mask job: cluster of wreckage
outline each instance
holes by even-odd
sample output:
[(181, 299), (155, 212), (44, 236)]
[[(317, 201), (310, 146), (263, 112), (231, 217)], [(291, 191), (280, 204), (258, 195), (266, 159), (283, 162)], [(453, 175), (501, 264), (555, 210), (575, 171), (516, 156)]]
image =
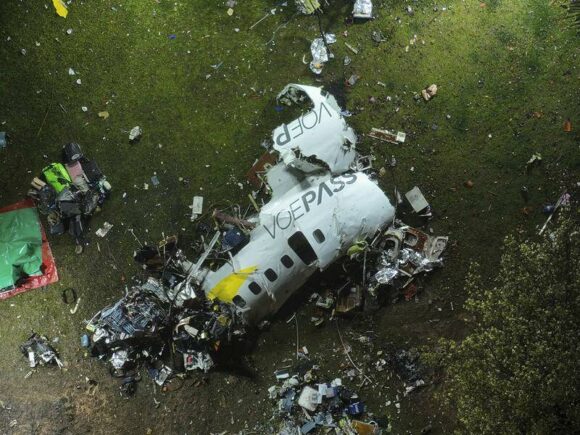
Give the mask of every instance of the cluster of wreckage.
[(60, 163), (51, 163), (43, 169), (40, 177), (35, 177), (31, 183), (33, 188), (28, 193), (34, 200), (39, 211), (47, 216), (49, 233), (53, 235), (61, 235), (67, 231), (75, 240), (77, 253), (82, 252), (83, 247), (87, 242), (84, 236), (87, 219), (101, 207), (111, 190), (111, 186), (97, 164), (84, 156), (80, 147), (77, 143), (69, 143), (63, 147), (64, 164)]
[(382, 430), (390, 432), (391, 428), (388, 418), (384, 416), (378, 417), (369, 412), (360, 396), (346, 386), (341, 378), (336, 378), (328, 382), (318, 382), (316, 371), (318, 367), (310, 361), (303, 361), (290, 370), (280, 370), (275, 373), (280, 384), (271, 386), (268, 390), (269, 397), (275, 402), (274, 422), (278, 426), (270, 428), (269, 433), (288, 434), (303, 434), (314, 433), (318, 431), (347, 435), (352, 434), (378, 434)]
[(38, 364), (43, 365), (56, 365), (62, 369), (63, 364), (60, 360), (56, 351), (50, 344), (47, 337), (33, 332), (26, 342), (21, 345), (20, 349), (23, 355), (28, 358), (30, 367), (35, 368)]
[[(345, 376), (323, 381), (319, 379), (318, 372), (321, 368), (308, 358), (307, 354), (300, 352), (298, 361), (292, 365), (274, 372), (278, 383), (268, 388), (268, 394), (275, 407), (272, 418), (268, 424), (257, 429), (267, 433), (287, 434), (330, 433), (341, 435), (377, 435), (381, 433), (390, 433), (392, 429), (388, 414), (375, 415), (366, 405), (362, 397), (347, 386), (356, 378), (356, 370), (352, 369), (344, 372)], [(422, 377), (423, 368), (420, 363), (418, 351), (397, 349), (389, 344), (384, 351), (376, 352), (381, 357), (368, 372), (375, 370), (379, 373), (388, 367), (405, 383), (404, 397), (426, 384)], [(364, 372), (360, 370), (362, 381), (359, 388), (368, 382), (378, 387)], [(399, 396), (397, 394), (394, 408), (400, 410)], [(392, 401), (387, 401), (387, 406), (391, 405)]]
[(255, 213), (243, 213), (239, 207), (230, 210), (215, 210), (200, 216), (211, 216), (211, 221), (197, 220), (198, 248), (192, 263), (178, 247), (176, 238), (168, 238), (156, 246), (143, 246), (134, 257), (150, 275), (147, 281), (133, 288), (119, 301), (96, 314), (87, 326), (92, 333), (92, 354), (109, 361), (112, 372), (120, 376), (144, 363), (157, 383), (162, 385), (175, 374), (194, 369), (209, 370), (219, 349), (244, 338), (248, 330), (276, 313), (288, 299), (318, 270), (323, 271), (341, 259), (357, 263), (360, 277), (352, 276), (327, 306), (346, 313), (358, 307), (364, 298), (374, 298), (381, 289), (394, 285), (397, 289), (406, 288), (417, 275), (441, 265), (447, 238), (430, 236), (421, 231), (395, 222), (395, 209), (377, 182), (368, 157), (356, 153), (356, 134), (347, 124), (334, 97), (318, 87), (290, 84), (277, 96), (278, 104), (298, 104), (307, 106), (298, 118), (273, 130), (273, 146), (254, 165), (248, 173), (248, 180), (272, 197), (260, 206), (252, 197)]

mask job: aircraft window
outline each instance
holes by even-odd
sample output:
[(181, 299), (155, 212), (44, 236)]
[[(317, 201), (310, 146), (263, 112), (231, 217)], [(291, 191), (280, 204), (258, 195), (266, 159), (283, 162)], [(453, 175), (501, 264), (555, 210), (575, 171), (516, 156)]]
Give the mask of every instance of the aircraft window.
[(237, 295), (235, 296), (234, 296), (232, 300), (234, 304), (240, 308), (244, 308), (246, 306), (246, 302), (241, 296)]
[(261, 291), (262, 290), (260, 286), (256, 283), (255, 282), (251, 282), (248, 287), (253, 294), (258, 295)]
[(284, 255), (281, 259), (281, 263), (287, 268), (291, 268), (294, 264), (293, 260), (287, 255)]
[(269, 281), (274, 282), (278, 277), (278, 276), (274, 270), (270, 268), (265, 271), (265, 275), (268, 279)]
[(316, 261), (318, 258), (315, 252), (310, 244), (302, 232), (298, 231), (288, 238), (288, 242), (289, 246), (295, 253), (305, 264), (309, 265)]
[(325, 241), (325, 237), (321, 230), (317, 229), (313, 232), (313, 235), (316, 241), (321, 244), (322, 243)]

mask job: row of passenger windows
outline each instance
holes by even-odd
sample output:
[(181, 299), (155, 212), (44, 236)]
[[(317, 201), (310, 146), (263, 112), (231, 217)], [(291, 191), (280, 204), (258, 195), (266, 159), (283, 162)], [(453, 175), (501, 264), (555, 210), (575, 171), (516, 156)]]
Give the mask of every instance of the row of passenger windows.
[[(309, 265), (318, 259), (317, 255), (308, 241), (302, 232), (298, 231), (291, 236), (288, 240), (289, 246), (294, 252), (305, 264)], [(282, 264), (285, 268), (289, 269), (294, 266), (294, 261), (287, 255), (283, 255), (280, 260)], [(278, 277), (277, 273), (271, 268), (269, 268), (263, 273), (270, 282), (276, 281)], [(313, 232), (313, 237), (320, 245), (325, 241), (325, 237), (321, 230), (318, 229)], [(256, 282), (252, 281), (248, 286), (249, 290), (254, 294), (257, 295), (261, 293), (262, 289)], [(236, 295), (233, 299), (234, 304), (241, 308), (246, 307), (246, 302), (240, 295)]]

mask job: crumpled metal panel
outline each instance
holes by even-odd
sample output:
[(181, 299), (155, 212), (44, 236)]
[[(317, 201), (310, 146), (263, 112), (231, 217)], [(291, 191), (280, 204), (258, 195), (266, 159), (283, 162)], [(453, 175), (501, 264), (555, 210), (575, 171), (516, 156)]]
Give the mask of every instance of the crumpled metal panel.
[(371, 0), (355, 0), (352, 13), (355, 18), (366, 18), (368, 19), (372, 18), (372, 12), (373, 6)]
[(339, 174), (349, 170), (355, 161), (356, 155), (355, 147), (356, 143), (356, 133), (348, 126), (334, 97), (318, 87), (296, 84), (290, 84), (284, 88), (277, 98), (279, 103), (289, 105), (308, 100), (313, 104), (312, 109), (290, 123), (279, 126), (273, 132), (273, 147), (279, 154), (286, 166), (308, 173), (328, 170), (333, 174)]

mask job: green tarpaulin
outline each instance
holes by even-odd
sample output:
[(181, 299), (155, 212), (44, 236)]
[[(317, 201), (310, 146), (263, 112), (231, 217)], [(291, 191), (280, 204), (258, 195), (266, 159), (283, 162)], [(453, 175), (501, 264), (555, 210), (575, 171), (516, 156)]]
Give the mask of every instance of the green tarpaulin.
[(40, 267), (42, 263), (42, 254), (41, 249), (42, 243), (41, 228), (36, 208), (24, 208), (0, 214), (0, 289), (11, 287), (23, 276), (41, 275)]

